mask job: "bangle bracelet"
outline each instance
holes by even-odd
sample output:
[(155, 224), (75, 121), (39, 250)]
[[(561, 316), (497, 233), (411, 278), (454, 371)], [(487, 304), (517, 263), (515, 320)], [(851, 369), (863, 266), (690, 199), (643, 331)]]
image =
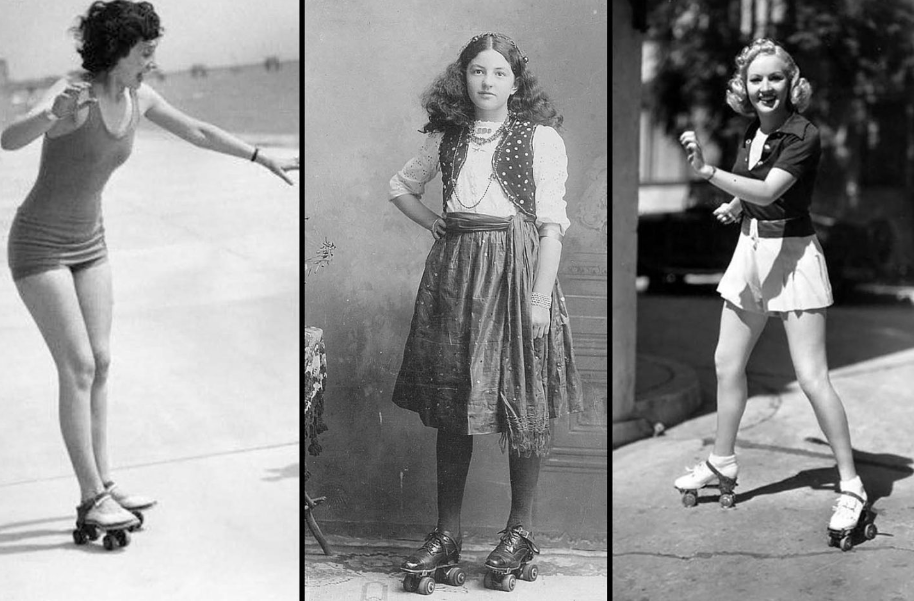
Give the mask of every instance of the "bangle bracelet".
[(253, 162), (256, 162), (256, 159), (259, 153), (259, 148), (257, 147), (256, 146), (252, 156), (250, 160)]
[(714, 176), (716, 174), (717, 168), (714, 166), (712, 166), (712, 171), (711, 175), (706, 178), (703, 178), (707, 181), (710, 181)]
[(42, 111), (43, 116), (47, 119), (52, 123), (54, 123), (60, 119), (60, 117), (53, 113), (53, 109), (47, 109), (46, 111)]
[(533, 292), (531, 296), (531, 301), (533, 306), (537, 306), (549, 309), (551, 307), (552, 299), (550, 295)]

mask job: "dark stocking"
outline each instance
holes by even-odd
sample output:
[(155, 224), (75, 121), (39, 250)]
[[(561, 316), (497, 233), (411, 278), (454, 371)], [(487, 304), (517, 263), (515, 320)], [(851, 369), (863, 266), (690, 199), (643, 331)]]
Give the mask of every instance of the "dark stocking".
[(518, 524), (522, 524), (527, 531), (531, 530), (533, 504), (540, 468), (541, 458), (535, 455), (528, 457), (521, 457), (509, 451), (509, 464), (512, 496), (511, 509), (507, 525), (509, 529)]
[(438, 509), (438, 529), (449, 531), (458, 542), (462, 537), (460, 517), (465, 486), (468, 471), (472, 455), (473, 443), (472, 435), (463, 435), (449, 434), (439, 429), (437, 436), (437, 487)]

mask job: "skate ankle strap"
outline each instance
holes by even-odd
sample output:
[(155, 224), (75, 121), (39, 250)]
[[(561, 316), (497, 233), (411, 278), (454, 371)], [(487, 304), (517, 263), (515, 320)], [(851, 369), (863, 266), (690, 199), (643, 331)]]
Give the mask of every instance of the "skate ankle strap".
[(730, 478), (721, 473), (718, 469), (715, 468), (711, 462), (708, 459), (706, 462), (707, 467), (720, 479), (728, 482), (732, 482), (732, 486), (736, 486), (736, 478)]
[(104, 491), (91, 498), (81, 502), (78, 509), (90, 509), (96, 507), (103, 502), (106, 498), (110, 498), (110, 495), (108, 491)]
[(844, 495), (850, 496), (856, 499), (865, 505), (866, 501), (866, 500), (852, 491), (845, 491), (841, 490), (839, 494)]

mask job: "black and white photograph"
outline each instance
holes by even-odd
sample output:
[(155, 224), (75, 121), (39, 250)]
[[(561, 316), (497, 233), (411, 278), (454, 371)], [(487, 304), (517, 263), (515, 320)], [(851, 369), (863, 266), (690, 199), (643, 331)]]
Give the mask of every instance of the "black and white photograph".
[(0, 1), (0, 310), (0, 598), (6, 600), (289, 600), (300, 595), (301, 394), (300, 7), (295, 1), (125, 0)]
[(910, 563), (914, 459), (909, 408), (914, 370), (914, 7), (911, 0), (614, 0), (613, 5), (613, 360), (612, 597), (626, 601), (741, 599), (747, 601), (869, 599), (914, 600)]
[(607, 172), (608, 4), (600, 0), (551, 1), (312, 0), (304, 5), (304, 181), (303, 580), (305, 601), (383, 601), (423, 595), (446, 599), (494, 599), (506, 594), (537, 600), (596, 601), (608, 596), (607, 525), (608, 457)]

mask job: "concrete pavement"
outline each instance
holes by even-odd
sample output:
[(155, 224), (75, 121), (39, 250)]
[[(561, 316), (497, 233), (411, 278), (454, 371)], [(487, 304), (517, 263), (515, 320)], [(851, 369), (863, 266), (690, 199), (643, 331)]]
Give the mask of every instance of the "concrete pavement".
[[(415, 600), (417, 593), (406, 592), (402, 585), (404, 573), (399, 572), (399, 564), (421, 544), (421, 540), (389, 539), (382, 541), (328, 535), (328, 540), (334, 552), (333, 556), (325, 556), (308, 532), (305, 539), (305, 601), (372, 601)], [(518, 581), (512, 594), (529, 601), (604, 601), (608, 592), (608, 569), (605, 551), (587, 551), (570, 549), (557, 543), (538, 539), (542, 554), (536, 557), (539, 574), (535, 582)], [(462, 543), (461, 564), (468, 576), (463, 586), (437, 585), (433, 595), (437, 599), (505, 599), (506, 592), (484, 588), (483, 581), (486, 571), (483, 566), (497, 539), (467, 536)]]
[(713, 355), (719, 321), (720, 300), (714, 294), (675, 297), (639, 296), (639, 352), (655, 353), (690, 365), (698, 375), (705, 401), (697, 416), (665, 431), (664, 435), (632, 443), (613, 452), (613, 599), (639, 601), (677, 599), (820, 600), (864, 598), (895, 601), (914, 599), (914, 580), (909, 569), (914, 558), (914, 440), (911, 436), (914, 371), (914, 310), (908, 303), (850, 304), (829, 309), (827, 345), (833, 384), (847, 410), (857, 467), (877, 513), (878, 536), (845, 553), (826, 545), (826, 525), (831, 515), (837, 480), (834, 460), (805, 397), (796, 385), (782, 325), (771, 319), (749, 365), (750, 398), (737, 443), (740, 472), (735, 509), (721, 509), (713, 490), (702, 491), (698, 507), (686, 509), (672, 483), (687, 467), (707, 458), (715, 432)]
[[(71, 534), (79, 493), (57, 425), (57, 383), (51, 356), (17, 294), (6, 268), (5, 242), (11, 218), (37, 174), (40, 144), (0, 155), (0, 407), (0, 597), (3, 601), (156, 600), (284, 600), (297, 598), (301, 585), (299, 477), (299, 190), (252, 164), (201, 150), (166, 135), (139, 132), (132, 157), (111, 179), (103, 203), (114, 282), (115, 301), (110, 382), (109, 446), (115, 476), (123, 488), (156, 497), (160, 504), (147, 514), (146, 530), (135, 533), (129, 547), (106, 553), (99, 543), (75, 547)], [(296, 155), (296, 148), (272, 148), (277, 154)]]

